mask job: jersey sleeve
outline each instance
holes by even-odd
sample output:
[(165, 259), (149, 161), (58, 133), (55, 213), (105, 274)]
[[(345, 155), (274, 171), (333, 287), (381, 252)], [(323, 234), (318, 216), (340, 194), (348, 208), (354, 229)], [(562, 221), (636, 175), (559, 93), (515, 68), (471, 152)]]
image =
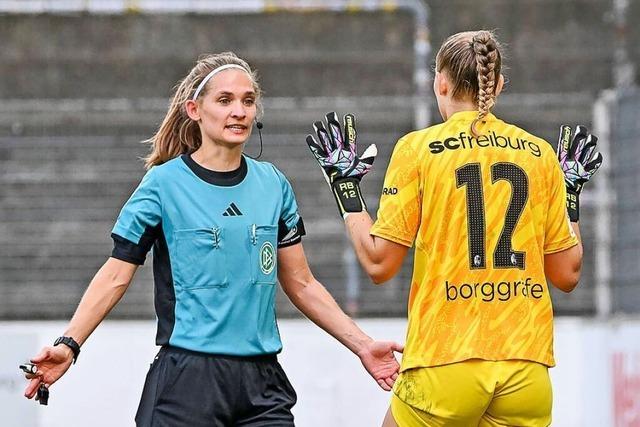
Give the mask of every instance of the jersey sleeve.
[(406, 137), (400, 139), (394, 149), (386, 174), (376, 220), (369, 234), (409, 247), (412, 246), (420, 225), (422, 198), (420, 184), (420, 159)]
[(282, 203), (278, 226), (278, 248), (289, 247), (302, 241), (302, 237), (306, 234), (302, 218), (299, 214), (296, 199), (291, 185), (284, 175), (276, 169), (277, 174), (280, 182), (282, 194)]
[(114, 248), (112, 252), (112, 257), (138, 265), (143, 265), (147, 254), (161, 231), (161, 204), (157, 179), (153, 168), (149, 170), (122, 209), (113, 228), (111, 236), (114, 242)]
[(558, 252), (565, 250), (577, 244), (578, 240), (570, 223), (566, 208), (566, 190), (563, 173), (559, 165), (554, 160), (554, 166), (551, 175), (551, 180), (550, 196), (545, 227), (544, 252), (546, 254)]

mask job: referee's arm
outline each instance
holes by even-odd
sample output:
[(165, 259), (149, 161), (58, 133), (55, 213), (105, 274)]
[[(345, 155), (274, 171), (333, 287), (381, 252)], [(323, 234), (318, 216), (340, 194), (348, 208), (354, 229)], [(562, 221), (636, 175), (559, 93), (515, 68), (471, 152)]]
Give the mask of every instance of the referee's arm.
[(284, 291), (295, 306), (312, 321), (339, 341), (360, 358), (361, 362), (369, 373), (384, 390), (390, 391), (398, 375), (399, 365), (394, 356), (393, 352), (399, 352), (403, 351), (403, 346), (397, 343), (389, 341), (375, 341), (363, 332), (350, 317), (345, 314), (322, 284), (315, 279), (310, 270), (301, 243), (278, 249), (278, 278)]
[[(81, 346), (90, 335), (122, 297), (129, 285), (138, 267), (138, 265), (110, 257), (95, 275), (82, 298), (63, 336), (71, 337)], [(70, 347), (63, 345), (45, 347), (30, 361), (38, 365), (38, 374), (25, 376), (30, 380), (24, 394), (29, 399), (34, 397), (40, 384), (52, 385), (69, 369), (74, 355)]]
[(126, 291), (139, 265), (110, 257), (94, 276), (83, 296), (77, 309), (72, 318), (64, 335), (73, 337), (81, 346), (89, 336), (119, 301)]

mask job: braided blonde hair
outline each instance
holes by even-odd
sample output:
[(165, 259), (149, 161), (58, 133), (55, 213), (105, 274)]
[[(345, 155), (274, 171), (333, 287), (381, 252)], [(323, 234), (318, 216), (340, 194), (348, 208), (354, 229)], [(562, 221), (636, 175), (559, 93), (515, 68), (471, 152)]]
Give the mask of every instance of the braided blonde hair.
[(471, 133), (477, 137), (478, 133), (476, 127), (479, 121), (488, 115), (495, 104), (496, 96), (495, 90), (500, 77), (501, 65), (500, 45), (491, 31), (482, 30), (478, 31), (457, 33), (447, 38), (436, 55), (436, 71), (441, 72), (445, 71), (453, 84), (452, 97), (457, 100), (471, 98), (478, 106), (478, 116), (471, 124)]
[[(185, 102), (193, 97), (197, 87), (204, 78), (213, 70), (219, 67), (230, 64), (238, 65), (245, 69), (251, 78), (256, 96), (256, 101), (259, 117), (262, 111), (261, 98), (261, 91), (256, 73), (251, 69), (247, 62), (238, 57), (233, 52), (222, 52), (224, 53), (202, 55), (186, 77), (178, 82), (167, 112), (156, 134), (144, 142), (151, 144), (151, 151), (145, 159), (145, 165), (147, 169), (165, 162), (182, 154), (191, 152), (199, 148), (202, 142), (200, 130), (197, 122), (188, 117), (185, 107)], [(207, 94), (207, 84), (198, 95), (198, 100)]]

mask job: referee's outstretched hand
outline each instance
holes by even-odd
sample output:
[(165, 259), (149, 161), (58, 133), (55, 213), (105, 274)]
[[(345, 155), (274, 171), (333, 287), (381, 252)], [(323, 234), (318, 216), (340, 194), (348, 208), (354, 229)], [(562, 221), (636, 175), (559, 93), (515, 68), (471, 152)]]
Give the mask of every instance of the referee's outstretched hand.
[(364, 367), (376, 381), (383, 390), (390, 391), (394, 384), (399, 372), (400, 366), (395, 357), (394, 352), (403, 353), (404, 346), (395, 342), (385, 341), (372, 341), (361, 350), (358, 355)]
[(47, 388), (57, 381), (69, 368), (73, 360), (73, 352), (68, 347), (61, 345), (62, 346), (46, 347), (30, 361), (37, 366), (37, 372), (34, 374), (26, 374), (25, 377), (30, 381), (23, 395), (31, 400), (36, 394), (39, 386), (43, 382)]

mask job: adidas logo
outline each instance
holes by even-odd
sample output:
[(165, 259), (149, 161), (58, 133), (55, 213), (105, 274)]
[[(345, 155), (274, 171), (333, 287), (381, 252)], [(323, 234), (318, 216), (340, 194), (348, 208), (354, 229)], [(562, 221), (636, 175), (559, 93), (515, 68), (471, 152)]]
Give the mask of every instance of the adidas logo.
[(222, 215), (225, 216), (240, 216), (244, 215), (242, 213), (236, 205), (232, 202), (226, 210)]

